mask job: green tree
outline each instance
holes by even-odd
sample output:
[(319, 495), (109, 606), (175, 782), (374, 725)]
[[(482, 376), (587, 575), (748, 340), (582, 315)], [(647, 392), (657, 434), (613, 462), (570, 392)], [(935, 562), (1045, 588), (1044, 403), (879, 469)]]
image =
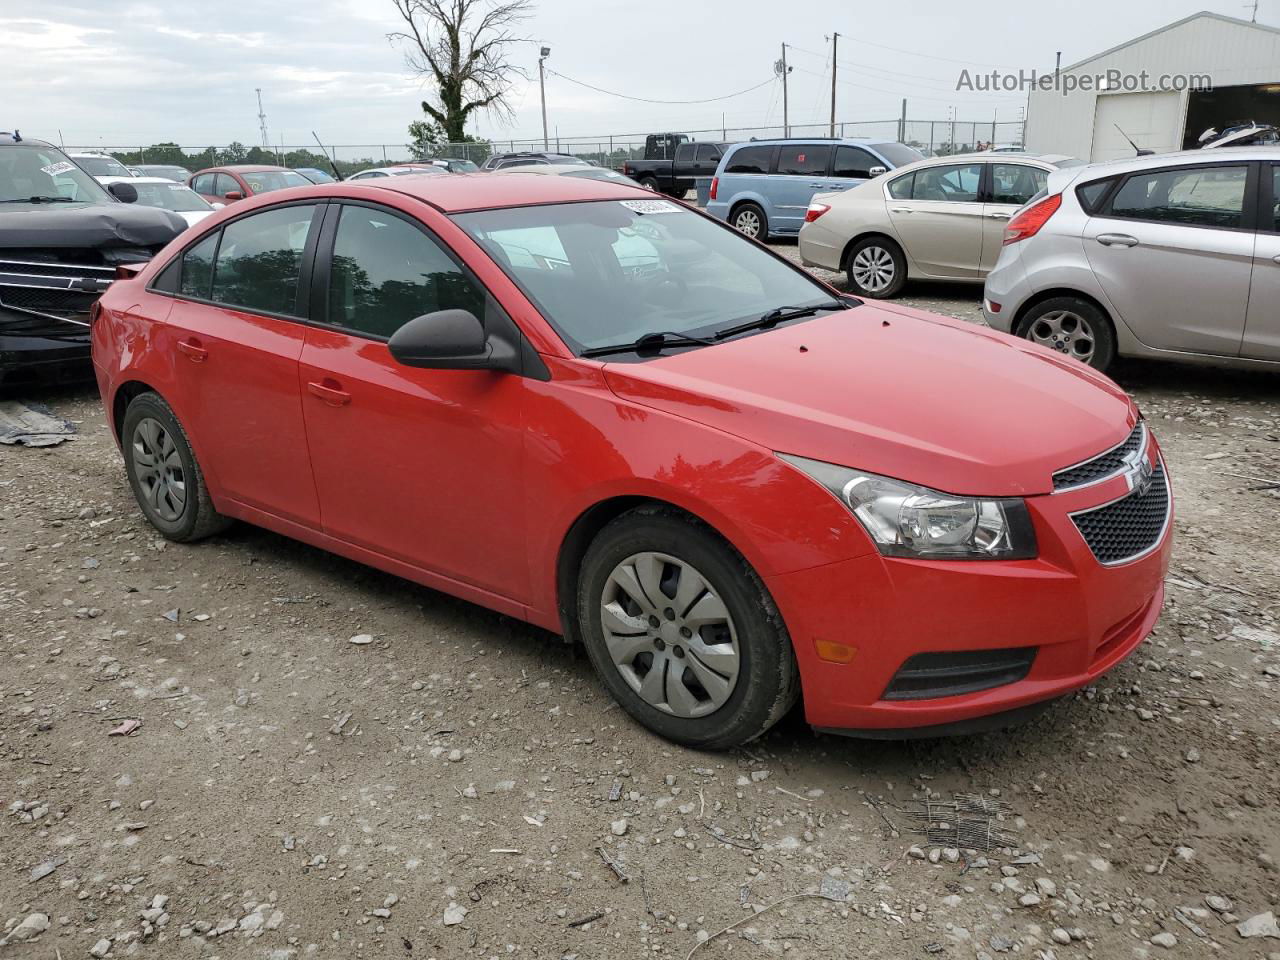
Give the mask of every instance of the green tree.
[(405, 30), (388, 34), (388, 39), (406, 45), (406, 63), (412, 71), (435, 86), (435, 101), (422, 100), (422, 110), (442, 131), (447, 142), (464, 142), (467, 119), (477, 110), (487, 110), (510, 116), (508, 97), (514, 77), (527, 77), (523, 70), (508, 62), (511, 45), (525, 41), (511, 31), (531, 14), (532, 0), (391, 0), (405, 24)]

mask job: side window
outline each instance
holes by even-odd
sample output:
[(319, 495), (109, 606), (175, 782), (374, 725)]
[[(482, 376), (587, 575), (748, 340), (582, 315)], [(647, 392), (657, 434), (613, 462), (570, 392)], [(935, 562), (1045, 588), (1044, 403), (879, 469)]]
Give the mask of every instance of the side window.
[(195, 192), (206, 195), (213, 195), (214, 178), (214, 174), (201, 174), (193, 180), (192, 188)]
[(1194, 168), (1183, 168), (1133, 175), (1124, 182), (1111, 200), (1109, 215), (1113, 217), (1219, 228), (1232, 228), (1241, 226), (1243, 216), (1247, 166), (1214, 166)]
[(1077, 196), (1086, 212), (1093, 214), (1097, 212), (1100, 203), (1114, 182), (1114, 177), (1081, 185), (1076, 190)]
[(343, 206), (336, 234), (328, 292), (328, 323), (359, 333), (387, 339), (412, 318), (440, 310), (464, 308), (483, 320), (485, 313), (485, 294), (436, 243), (415, 226), (392, 214), (364, 207)]
[(213, 275), (214, 259), (221, 230), (213, 233), (186, 251), (182, 257), (181, 278), (178, 292), (184, 296), (208, 300)]
[(688, 162), (693, 160), (695, 156), (696, 144), (692, 143), (681, 143), (676, 149), (674, 158), (676, 162)]
[(975, 202), (977, 198), (982, 169), (982, 164), (952, 165), (924, 168), (916, 171), (911, 199), (947, 202)]
[(229, 193), (235, 191), (242, 191), (240, 184), (228, 174), (217, 174), (214, 186), (214, 192), (217, 196), (224, 197)]
[(1047, 171), (1024, 164), (998, 164), (991, 164), (992, 176), (992, 203), (1022, 205), (1044, 188), (1048, 177)]
[(215, 266), (211, 297), (214, 301), (253, 312), (292, 315), (296, 314), (298, 286), (303, 253), (311, 230), (315, 207), (310, 204), (270, 209), (230, 223), (225, 227)]
[(868, 179), (872, 177), (871, 167), (886, 167), (889, 166), (862, 148), (841, 145), (836, 148), (834, 165), (832, 171), (832, 176), (840, 178), (855, 178)]
[(718, 162), (721, 156), (720, 152), (713, 144), (700, 144), (697, 146), (696, 159), (700, 162)]
[[(1272, 214), (1271, 216), (1272, 228), (1275, 232), (1280, 233), (1280, 164), (1272, 166), (1273, 175), (1272, 198)], [(1265, 211), (1264, 213), (1264, 224), (1265, 222)]]
[(771, 146), (752, 146), (738, 149), (732, 154), (726, 166), (725, 173), (730, 174), (768, 174), (773, 154), (775, 148)]
[(906, 200), (911, 199), (915, 174), (911, 173), (897, 178), (890, 182), (888, 188), (891, 197), (898, 200)]
[(782, 146), (778, 157), (777, 173), (783, 175), (808, 176), (825, 176), (831, 151), (830, 144), (804, 144), (794, 145), (788, 144)]

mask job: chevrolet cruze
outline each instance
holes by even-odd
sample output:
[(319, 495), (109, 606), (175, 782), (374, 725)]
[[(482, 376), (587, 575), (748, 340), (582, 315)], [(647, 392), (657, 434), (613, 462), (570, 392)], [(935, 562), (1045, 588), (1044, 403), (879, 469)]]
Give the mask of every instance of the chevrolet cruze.
[(821, 729), (873, 736), (929, 735), (1007, 725), (1097, 678), (1135, 649), (1158, 617), (1170, 544), (1171, 494), (1158, 443), (1130, 398), (1098, 372), (1042, 347), (950, 319), (846, 298), (722, 223), (636, 187), (565, 177), (460, 175), (315, 185), (243, 200), (191, 229), (143, 268), (124, 270), (97, 305), (91, 334), (98, 382), (132, 489), (146, 518), (170, 540), (193, 541), (245, 520), (563, 634), (584, 644), (603, 683), (633, 717), (661, 735), (693, 747), (724, 748), (762, 734), (800, 698), (809, 724)]

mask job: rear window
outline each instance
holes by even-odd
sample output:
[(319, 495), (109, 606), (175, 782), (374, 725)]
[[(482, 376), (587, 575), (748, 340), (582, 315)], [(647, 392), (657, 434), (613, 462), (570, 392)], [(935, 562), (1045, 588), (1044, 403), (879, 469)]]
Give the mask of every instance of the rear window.
[(831, 144), (803, 144), (795, 145), (787, 144), (780, 149), (776, 173), (783, 175), (808, 176), (825, 176), (831, 152)]
[(896, 142), (874, 144), (874, 149), (882, 156), (889, 161), (892, 167), (898, 167), (924, 159), (924, 155), (916, 148)]
[(736, 150), (731, 156), (725, 169), (725, 173), (746, 174), (768, 174), (774, 150), (774, 146), (749, 146)]

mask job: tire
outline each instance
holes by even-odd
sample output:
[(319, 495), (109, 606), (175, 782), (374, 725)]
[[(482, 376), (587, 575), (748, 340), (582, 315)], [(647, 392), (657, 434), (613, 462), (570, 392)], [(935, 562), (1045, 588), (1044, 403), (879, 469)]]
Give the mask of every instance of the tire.
[(1116, 352), (1115, 334), (1109, 319), (1102, 310), (1093, 303), (1080, 297), (1064, 296), (1050, 298), (1032, 307), (1017, 324), (1016, 335), (1070, 356), (1104, 373), (1114, 361)]
[(748, 237), (762, 241), (768, 239), (768, 224), (766, 215), (761, 207), (754, 203), (747, 202), (742, 204), (733, 210), (729, 221), (731, 226)]
[(907, 279), (907, 267), (904, 254), (898, 244), (884, 237), (868, 237), (856, 243), (851, 249), (846, 260), (846, 272), (851, 290), (860, 296), (872, 299), (887, 299), (895, 297), (902, 291)]
[[(224, 530), (232, 521), (214, 510), (207, 487), (184, 430), (166, 401), (155, 392), (139, 394), (130, 402), (122, 422), (121, 441), (129, 483), (146, 519), (166, 538), (178, 542), (194, 542)], [(149, 470), (157, 451), (164, 455), (165, 466)]]
[[(601, 530), (586, 552), (579, 577), (577, 604), (579, 627), (588, 654), (605, 687), (631, 716), (658, 735), (689, 747), (717, 750), (737, 746), (760, 736), (785, 715), (799, 697), (799, 678), (789, 636), (768, 591), (743, 557), (712, 531), (675, 510), (656, 506), (639, 508), (618, 517)], [(650, 591), (663, 593), (650, 602)], [(606, 628), (606, 607), (612, 612)]]
[(661, 192), (656, 178), (649, 176), (642, 177), (636, 182), (643, 188), (655, 192)]

